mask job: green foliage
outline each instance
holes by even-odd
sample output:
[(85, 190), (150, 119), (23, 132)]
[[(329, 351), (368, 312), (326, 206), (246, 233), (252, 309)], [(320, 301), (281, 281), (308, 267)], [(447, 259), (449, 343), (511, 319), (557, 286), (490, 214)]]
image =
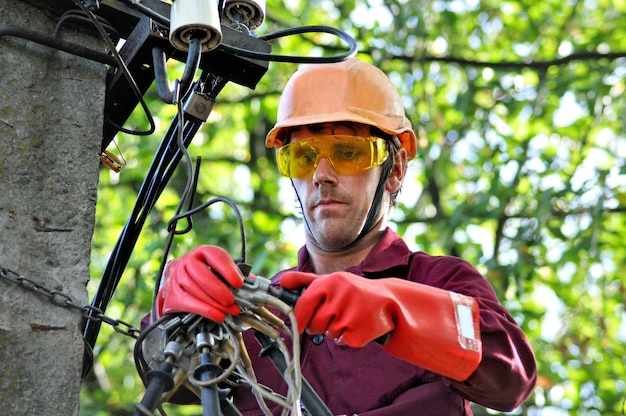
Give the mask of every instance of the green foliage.
[[(264, 33), (295, 26), (324, 24), (345, 30), (359, 42), (360, 58), (374, 63), (389, 74), (403, 96), (407, 113), (419, 134), (419, 155), (411, 164), (392, 222), (414, 249), (466, 258), (482, 271), (523, 328), (535, 348), (540, 375), (534, 395), (513, 414), (546, 415), (621, 415), (626, 391), (626, 290), (620, 268), (626, 263), (626, 138), (624, 133), (626, 76), (626, 2), (622, 1), (437, 1), (267, 1), (267, 20), (259, 30)], [(288, 181), (280, 180), (271, 151), (264, 148), (264, 136), (274, 123), (278, 94), (296, 65), (272, 62), (269, 71), (253, 91), (239, 85), (227, 85), (210, 117), (190, 147), (192, 157), (202, 156), (197, 204), (218, 196), (229, 196), (241, 209), (246, 231), (247, 259), (256, 274), (267, 276), (293, 264), (300, 241), (293, 239), (300, 221)], [(149, 108), (158, 116), (158, 132), (148, 137), (119, 134), (116, 140), (128, 166), (118, 175), (102, 170), (92, 256), (91, 294), (95, 291), (109, 254), (130, 211), (159, 141), (177, 111), (159, 101), (153, 90), (147, 96)], [(167, 236), (167, 223), (174, 213), (187, 177), (182, 165), (150, 216), (106, 315), (137, 324), (149, 308)], [(83, 415), (130, 414), (144, 391), (132, 365), (132, 342), (104, 326), (99, 337), (95, 370), (83, 387)], [(218, 204), (195, 216), (192, 232), (176, 237), (171, 254), (177, 256), (200, 244), (218, 244), (238, 257), (241, 243), (234, 214), (226, 205)], [(344, 45), (327, 36), (308, 34), (273, 41), (273, 53), (300, 55), (334, 54)], [(139, 108), (126, 125), (141, 130), (147, 127), (145, 114)], [(169, 414), (199, 414), (196, 408), (169, 407)]]

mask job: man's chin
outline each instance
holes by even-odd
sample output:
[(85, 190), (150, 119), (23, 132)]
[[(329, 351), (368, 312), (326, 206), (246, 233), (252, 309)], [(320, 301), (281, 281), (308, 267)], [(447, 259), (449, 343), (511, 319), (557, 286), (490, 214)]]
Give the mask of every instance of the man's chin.
[(314, 238), (313, 238), (316, 243), (322, 250), (331, 252), (336, 251), (343, 249), (352, 243), (356, 237), (353, 238), (342, 229), (338, 229), (332, 232), (327, 232), (329, 231), (315, 233)]

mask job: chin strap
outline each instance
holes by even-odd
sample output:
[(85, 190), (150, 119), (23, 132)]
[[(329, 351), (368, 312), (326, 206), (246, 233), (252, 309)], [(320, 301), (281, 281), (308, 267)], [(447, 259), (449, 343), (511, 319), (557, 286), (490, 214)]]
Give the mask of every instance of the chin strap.
[[(331, 251), (339, 252), (355, 246), (365, 235), (371, 231), (375, 224), (381, 209), (382, 199), (383, 194), (387, 180), (391, 172), (393, 165), (393, 161), (390, 157), (382, 166), (383, 169), (377, 187), (374, 197), (364, 224), (359, 234), (354, 241), (340, 248)], [(307, 229), (310, 235), (315, 239), (306, 216), (301, 199), (295, 188), (292, 179), (292, 184), (302, 211), (304, 222)]]
[(393, 161), (390, 157), (383, 166), (383, 169), (368, 215), (361, 231), (354, 241), (345, 248), (351, 247), (360, 241), (365, 235), (371, 231), (375, 224), (382, 207), (382, 198), (385, 187), (393, 166)]

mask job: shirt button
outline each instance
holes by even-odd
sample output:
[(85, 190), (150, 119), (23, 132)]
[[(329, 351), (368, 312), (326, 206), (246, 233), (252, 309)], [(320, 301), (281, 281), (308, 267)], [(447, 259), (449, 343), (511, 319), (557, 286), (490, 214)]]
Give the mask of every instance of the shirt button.
[(320, 345), (323, 343), (324, 339), (324, 335), (320, 334), (317, 334), (313, 336), (312, 340), (315, 345)]

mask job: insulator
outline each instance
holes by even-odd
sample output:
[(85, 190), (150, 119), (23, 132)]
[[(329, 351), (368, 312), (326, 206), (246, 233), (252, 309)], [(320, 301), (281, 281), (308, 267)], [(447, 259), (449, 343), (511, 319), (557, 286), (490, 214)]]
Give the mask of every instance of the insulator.
[(224, 5), (223, 17), (226, 24), (244, 24), (248, 29), (253, 30), (260, 26), (263, 22), (265, 17), (265, 0), (225, 0)]
[(170, 12), (170, 41), (173, 46), (182, 51), (188, 51), (190, 42), (193, 37), (200, 37), (202, 45), (202, 52), (206, 52), (216, 48), (221, 43), (222, 39), (221, 26), (218, 8), (218, 0), (175, 0), (172, 4)]

